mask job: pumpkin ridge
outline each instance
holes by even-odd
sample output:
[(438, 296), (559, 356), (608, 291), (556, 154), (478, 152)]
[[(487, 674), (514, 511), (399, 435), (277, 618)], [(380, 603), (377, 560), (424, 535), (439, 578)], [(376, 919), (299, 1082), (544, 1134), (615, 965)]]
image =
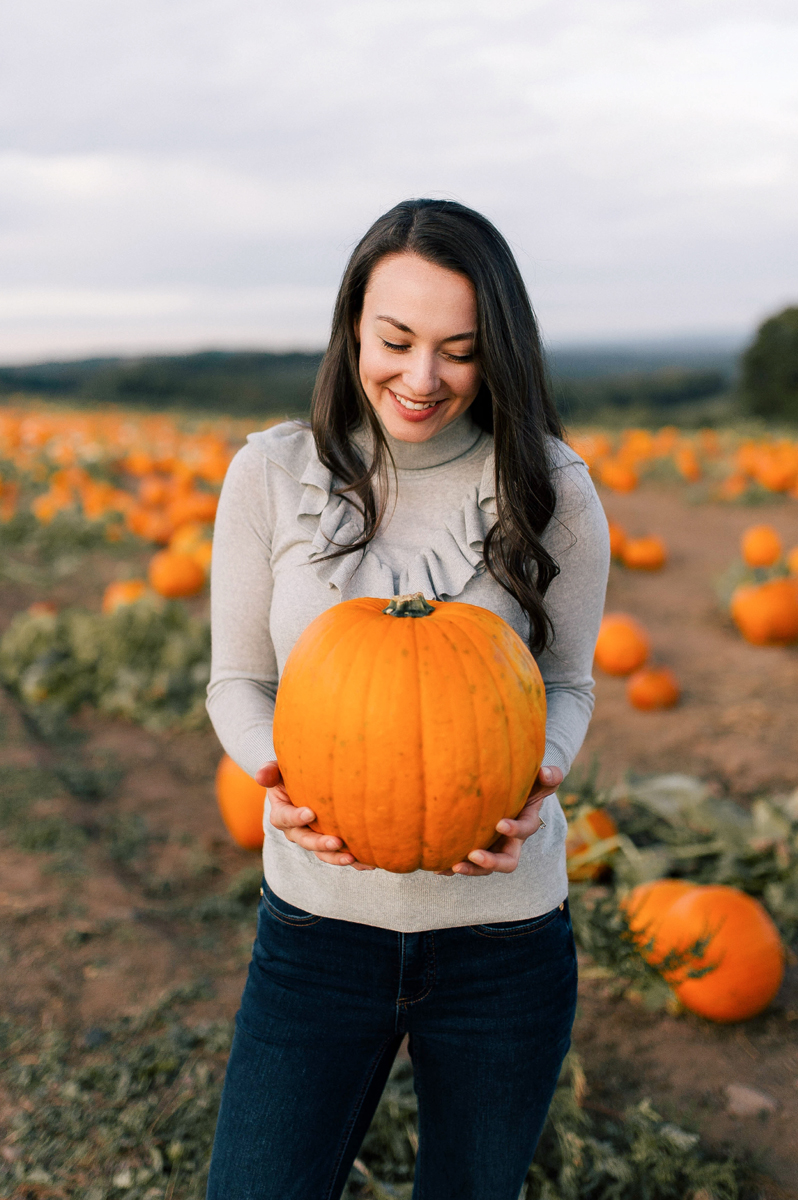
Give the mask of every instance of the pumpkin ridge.
[[(373, 816), (368, 794), (369, 779), (371, 774), (372, 741), (367, 737), (365, 745), (365, 764), (363, 791), (363, 808), (359, 816), (359, 827), (363, 832), (364, 840), (367, 844), (368, 857), (364, 854), (361, 861), (373, 862), (374, 856), (372, 838), (368, 823)], [(382, 676), (378, 669), (379, 659), (386, 645), (390, 646), (395, 634), (389, 620), (381, 623), (383, 635), (378, 647), (370, 642), (363, 642), (372, 659), (372, 667), (367, 684), (366, 697), (370, 694), (371, 690), (375, 685), (374, 681)], [(416, 623), (403, 621), (402, 625), (411, 635)], [(372, 710), (367, 698), (365, 707), (367, 712)], [(376, 766), (378, 773), (381, 765), (378, 759)], [(374, 706), (379, 713), (379, 705)], [(376, 815), (379, 822), (380, 813)]]
[[(463, 678), (467, 681), (468, 673), (457, 652), (458, 647), (452, 637), (445, 620), (438, 623), (439, 636), (444, 639), (448, 648), (454, 652), (454, 661)], [(427, 835), (431, 812), (429, 805), (425, 805), (424, 825), (425, 835), (424, 848), (432, 848), (430, 840)], [(478, 724), (473, 703), (473, 697), (469, 697), (472, 715), (472, 729), (477, 732)], [(435, 643), (430, 641), (431, 656), (435, 662), (439, 663)], [(458, 731), (458, 727), (456, 713), (451, 713), (453, 733)], [(452, 663), (448, 662), (443, 669), (444, 671), (452, 669)], [(454, 753), (459, 754), (459, 743), (454, 743)], [(436, 820), (440, 823), (441, 815), (437, 810), (435, 814)], [(470, 849), (475, 848), (471, 840)]]
[[(515, 764), (513, 760), (511, 740), (509, 734), (507, 713), (502, 702), (502, 695), (495, 678), (492, 662), (467, 628), (467, 622), (449, 621), (449, 627), (455, 629), (471, 647), (478, 661), (485, 669), (485, 679), (489, 678), (495, 697), (499, 702), (499, 708), (502, 714), (502, 725), (509, 763), (511, 781), (515, 775)], [(480, 797), (481, 802), (475, 820), (473, 830), (472, 849), (476, 849), (479, 838), (479, 828), (486, 816), (487, 802), (483, 791)], [(469, 701), (473, 715), (475, 729), (479, 730), (479, 721), (476, 710), (474, 693), (469, 692)], [(447, 638), (448, 643), (456, 653), (459, 647), (446, 628), (446, 623), (441, 623), (443, 635)], [(484, 782), (482, 775), (482, 764), (480, 760), (480, 782)], [(464, 668), (463, 673), (468, 679), (468, 671)], [(479, 622), (474, 622), (479, 630)]]
[(458, 620), (452, 623), (464, 633), (467, 639), (478, 653), (490, 678), (499, 701), (503, 717), (503, 726), (504, 738), (507, 748), (507, 759), (510, 769), (511, 799), (516, 790), (513, 786), (523, 781), (524, 769), (523, 765), (519, 765), (510, 731), (509, 718), (506, 708), (502, 703), (502, 691), (496, 679), (494, 653), (486, 654), (468, 631), (469, 624), (475, 627), (483, 643), (487, 643), (490, 650), (494, 651), (501, 648), (490, 632), (486, 631), (478, 620), (468, 613), (458, 614)]
[[(308, 773), (304, 771), (303, 790), (314, 790), (316, 795), (302, 796), (302, 801), (317, 812), (317, 819), (312, 827), (322, 832), (341, 837), (339, 816), (335, 808), (335, 791), (334, 782), (336, 766), (333, 758), (323, 768), (325, 792), (330, 798), (332, 828), (324, 829), (326, 822), (318, 819), (317, 805), (321, 782), (319, 764), (312, 752), (308, 757), (310, 761), (309, 779)], [(332, 623), (324, 632), (324, 637), (330, 640), (323, 656), (324, 665), (338, 656), (346, 660), (346, 647), (350, 639), (360, 639), (357, 643), (358, 648), (364, 644), (362, 633), (363, 627), (369, 624), (371, 614), (364, 610), (361, 620), (347, 630), (343, 639)], [(351, 673), (357, 658), (357, 653), (348, 662), (347, 676)], [(309, 720), (302, 720), (302, 729), (307, 730), (310, 724)], [(317, 667), (320, 671), (322, 666), (317, 659)], [(307, 736), (312, 742), (312, 733)]]
[[(362, 804), (358, 816), (357, 827), (365, 845), (365, 851), (362, 845), (359, 853), (354, 853), (344, 837), (345, 847), (350, 850), (358, 861), (369, 862), (373, 857), (371, 838), (368, 826), (369, 809), (367, 792), (368, 782), (368, 763), (359, 794)], [(364, 691), (367, 695), (372, 685), (373, 671), (379, 653), (388, 637), (388, 630), (376, 651), (369, 637), (361, 635), (354, 654), (349, 661), (349, 668), (345, 677), (341, 693), (346, 694), (347, 686), (355, 673), (362, 656), (370, 655), (372, 662), (372, 670), (366, 679)], [(337, 789), (334, 784), (334, 778), (331, 777), (329, 790), (336, 829), (342, 834), (342, 827), (336, 804)], [(364, 613), (365, 620), (349, 631), (354, 636), (362, 624), (373, 628), (372, 613), (371, 609)], [(344, 705), (338, 708), (338, 719), (342, 721), (345, 711)], [(339, 726), (337, 720), (334, 727), (336, 742)], [(335, 775), (335, 760), (331, 764), (331, 773)], [(351, 803), (352, 793), (351, 789), (346, 796)]]

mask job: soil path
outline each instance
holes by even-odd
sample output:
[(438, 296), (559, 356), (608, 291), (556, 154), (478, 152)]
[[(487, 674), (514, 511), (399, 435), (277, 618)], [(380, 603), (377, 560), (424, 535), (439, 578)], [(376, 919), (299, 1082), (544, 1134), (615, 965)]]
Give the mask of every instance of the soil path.
[(595, 714), (577, 762), (582, 769), (597, 757), (604, 782), (616, 782), (629, 770), (641, 775), (679, 771), (719, 782), (723, 790), (742, 798), (764, 791), (789, 791), (798, 786), (798, 648), (762, 648), (745, 644), (718, 603), (713, 583), (738, 556), (741, 530), (754, 523), (769, 522), (778, 529), (787, 548), (798, 544), (798, 504), (788, 502), (753, 508), (713, 505), (690, 506), (676, 488), (648, 485), (629, 495), (601, 494), (608, 516), (634, 536), (657, 533), (665, 539), (671, 556), (661, 572), (630, 571), (613, 563), (608, 590), (606, 611), (625, 611), (640, 619), (651, 634), (654, 659), (674, 669), (683, 687), (683, 701), (675, 710), (651, 713), (635, 712), (626, 701), (624, 680), (597, 673)]

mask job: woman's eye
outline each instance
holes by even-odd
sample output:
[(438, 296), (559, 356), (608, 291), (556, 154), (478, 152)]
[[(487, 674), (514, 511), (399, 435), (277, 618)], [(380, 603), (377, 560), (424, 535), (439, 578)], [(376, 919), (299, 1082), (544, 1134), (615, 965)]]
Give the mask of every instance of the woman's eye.
[(388, 341), (384, 339), (381, 339), (384, 347), (390, 350), (395, 351), (403, 351), (409, 349), (409, 346), (405, 344), (395, 344)]
[(458, 356), (456, 355), (449, 355), (450, 360), (456, 363), (467, 363), (473, 361), (474, 356), (472, 352), (472, 354)]

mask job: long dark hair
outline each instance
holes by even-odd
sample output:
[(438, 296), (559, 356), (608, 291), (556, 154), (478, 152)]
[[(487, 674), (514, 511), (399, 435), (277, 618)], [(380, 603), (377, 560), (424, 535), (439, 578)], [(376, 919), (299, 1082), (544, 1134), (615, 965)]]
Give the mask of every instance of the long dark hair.
[[(386, 256), (409, 251), (432, 263), (469, 278), (476, 292), (477, 322), (475, 349), (483, 382), (470, 410), (476, 423), (494, 437), (497, 520), (485, 538), (484, 555), (488, 571), (516, 600), (529, 618), (531, 649), (537, 654), (548, 644), (552, 630), (542, 599), (560, 568), (541, 543), (541, 536), (554, 512), (556, 500), (547, 436), (562, 437), (562, 427), (549, 394), (536, 322), (522, 277), (507, 242), (486, 218), (457, 202), (417, 198), (400, 203), (375, 222), (356, 247), (345, 270), (335, 306), (329, 345), (318, 375), (312, 405), (312, 426), (318, 457), (338, 481), (337, 493), (347, 495), (363, 513), (364, 531), (360, 541), (330, 553), (333, 557), (366, 547), (377, 532), (385, 510), (374, 489), (374, 480), (385, 480), (390, 453), (379, 421), (360, 384), (357, 328), (368, 283), (376, 265)], [(361, 424), (372, 430), (374, 451), (371, 463), (365, 464), (350, 436)]]

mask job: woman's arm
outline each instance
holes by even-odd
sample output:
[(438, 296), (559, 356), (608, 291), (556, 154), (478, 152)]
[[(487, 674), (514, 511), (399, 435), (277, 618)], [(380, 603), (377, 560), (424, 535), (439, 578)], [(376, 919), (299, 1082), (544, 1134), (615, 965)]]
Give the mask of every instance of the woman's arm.
[(269, 624), (273, 585), (271, 566), (271, 514), (266, 491), (266, 459), (249, 444), (240, 450), (230, 465), (223, 485), (215, 524), (211, 578), (212, 659), (207, 708), (215, 730), (226, 752), (252, 777), (267, 762), (275, 758), (272, 737), (272, 722), (279, 674)]
[(560, 567), (560, 573), (547, 590), (545, 604), (554, 628), (554, 642), (537, 659), (545, 683), (548, 707), (545, 764), (560, 768), (566, 776), (585, 736), (594, 706), (592, 667), (595, 645), (603, 613), (610, 558), (607, 521), (600, 501), (586, 467), (567, 447), (560, 451), (571, 459), (555, 469), (558, 503), (557, 510), (544, 535), (544, 543)]

